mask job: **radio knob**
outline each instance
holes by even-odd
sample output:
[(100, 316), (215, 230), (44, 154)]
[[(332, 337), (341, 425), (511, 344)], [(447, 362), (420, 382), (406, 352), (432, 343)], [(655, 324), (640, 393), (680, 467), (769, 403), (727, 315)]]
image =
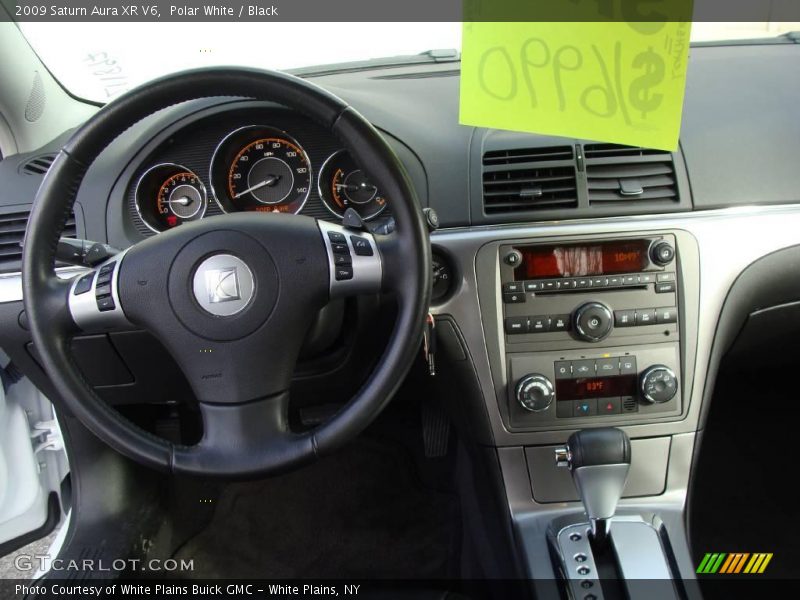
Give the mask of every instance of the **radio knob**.
[(520, 405), (525, 409), (531, 412), (540, 412), (546, 410), (552, 403), (554, 396), (554, 389), (552, 384), (548, 378), (540, 374), (529, 374), (524, 377), (517, 383), (516, 390), (516, 398)]
[(573, 321), (575, 325), (575, 330), (578, 337), (586, 341), (593, 342), (599, 342), (609, 335), (613, 327), (613, 316), (610, 308), (604, 304), (599, 302), (588, 302), (577, 308), (575, 312)]
[(675, 251), (672, 245), (664, 240), (653, 245), (651, 249), (651, 258), (653, 262), (660, 266), (665, 266), (671, 262), (675, 256)]
[(664, 365), (653, 365), (646, 369), (642, 374), (640, 380), (640, 389), (643, 400), (649, 403), (663, 403), (672, 399), (676, 395), (678, 382), (677, 378), (672, 370)]

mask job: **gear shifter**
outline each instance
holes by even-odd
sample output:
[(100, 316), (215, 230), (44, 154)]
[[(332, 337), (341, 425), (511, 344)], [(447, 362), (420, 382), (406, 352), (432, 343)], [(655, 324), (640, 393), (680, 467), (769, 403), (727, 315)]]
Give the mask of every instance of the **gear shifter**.
[(602, 548), (607, 542), (610, 528), (610, 520), (613, 516), (627, 480), (631, 457), (630, 440), (625, 432), (616, 428), (597, 428), (577, 431), (570, 436), (565, 447), (555, 449), (557, 466), (569, 468), (573, 479), (590, 522), (593, 541), (598, 548)]

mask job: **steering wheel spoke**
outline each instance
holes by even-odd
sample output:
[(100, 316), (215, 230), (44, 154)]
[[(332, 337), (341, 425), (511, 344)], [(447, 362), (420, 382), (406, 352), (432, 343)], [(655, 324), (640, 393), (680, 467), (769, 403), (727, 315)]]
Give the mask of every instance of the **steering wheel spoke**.
[(202, 415), (204, 431), (202, 439), (194, 446), (176, 446), (173, 451), (173, 468), (181, 472), (191, 474), (203, 474), (209, 471), (222, 472), (235, 466), (236, 476), (245, 477), (262, 473), (266, 464), (271, 472), (288, 469), (312, 460), (315, 455), (312, 435), (292, 433), (288, 423), (288, 391), (276, 395), (236, 404), (220, 404), (201, 402), (199, 406)]
[(125, 315), (119, 295), (120, 266), (126, 251), (118, 254), (85, 273), (73, 279), (70, 286), (68, 298), (69, 313), (77, 326), (84, 332), (104, 332), (131, 329), (132, 325)]
[(382, 288), (384, 274), (382, 257), (375, 238), (371, 233), (351, 230), (339, 224), (323, 221), (317, 221), (328, 257), (330, 294), (332, 298), (380, 292)]

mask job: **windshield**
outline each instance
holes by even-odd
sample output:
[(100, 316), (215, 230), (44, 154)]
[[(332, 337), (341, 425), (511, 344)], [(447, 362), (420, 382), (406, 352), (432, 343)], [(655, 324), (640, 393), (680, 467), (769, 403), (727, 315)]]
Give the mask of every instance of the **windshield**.
[[(48, 68), (73, 95), (94, 101), (107, 102), (132, 87), (168, 73), (205, 66), (234, 65), (286, 70), (305, 67), (417, 54), (433, 49), (461, 49), (461, 23), (217, 23), (69, 23), (23, 22), (18, 25), (34, 49)], [(800, 28), (800, 23), (765, 23), (695, 23), (692, 27), (692, 41), (700, 41), (771, 37)]]

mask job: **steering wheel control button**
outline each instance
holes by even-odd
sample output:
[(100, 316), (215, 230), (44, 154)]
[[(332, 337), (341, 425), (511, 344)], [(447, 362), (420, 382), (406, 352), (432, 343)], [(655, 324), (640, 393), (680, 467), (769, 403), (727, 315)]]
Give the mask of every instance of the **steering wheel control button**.
[(649, 403), (663, 403), (672, 399), (675, 395), (677, 391), (677, 378), (672, 370), (663, 365), (653, 365), (646, 370), (642, 375), (640, 381), (640, 389), (643, 399)]
[(369, 241), (362, 237), (358, 236), (351, 236), (350, 239), (354, 251), (356, 255), (361, 256), (373, 256), (373, 251)]
[(348, 253), (347, 255), (343, 254), (334, 254), (333, 259), (334, 265), (338, 267), (344, 265), (352, 265), (352, 258)]
[(604, 304), (597, 302), (589, 302), (579, 307), (575, 312), (574, 317), (575, 330), (578, 337), (584, 341), (595, 342), (599, 342), (608, 336), (613, 328), (613, 315), (610, 309)]
[(654, 263), (660, 266), (664, 266), (672, 262), (675, 256), (675, 251), (673, 247), (669, 242), (662, 241), (653, 245), (651, 249), (651, 257)]
[(349, 280), (353, 278), (353, 270), (352, 266), (337, 266), (335, 272), (335, 277), (337, 281)]
[(518, 383), (516, 387), (516, 398), (520, 405), (526, 410), (532, 412), (541, 412), (550, 407), (554, 397), (554, 389), (549, 379), (542, 375), (538, 374), (530, 374), (522, 378)]
[(252, 272), (245, 262), (237, 257), (229, 254), (217, 254), (206, 259), (198, 265), (193, 278), (193, 286), (194, 297), (202, 309), (216, 316), (223, 317), (231, 316), (242, 311), (250, 302), (254, 295), (255, 287), (255, 281)]
[(98, 296), (96, 299), (98, 310), (102, 312), (111, 311), (116, 308), (113, 298), (109, 294), (104, 296)]
[(95, 273), (91, 272), (84, 275), (79, 279), (74, 288), (73, 293), (77, 295), (83, 294), (91, 290)]
[(346, 254), (350, 255), (350, 250), (348, 244), (347, 246), (346, 240), (342, 242), (333, 242), (331, 245), (332, 251), (335, 253)]
[(346, 244), (346, 238), (344, 234), (339, 232), (330, 231), (328, 233), (328, 237), (332, 243)]

